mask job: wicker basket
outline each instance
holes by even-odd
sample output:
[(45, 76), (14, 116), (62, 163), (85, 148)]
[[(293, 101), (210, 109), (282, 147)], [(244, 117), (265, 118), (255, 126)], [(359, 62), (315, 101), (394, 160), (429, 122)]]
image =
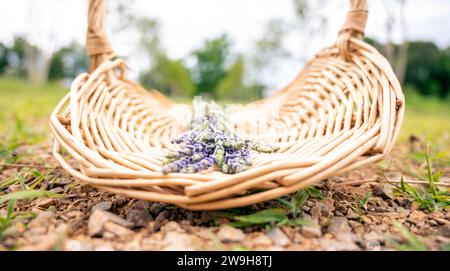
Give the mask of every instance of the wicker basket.
[(272, 96), (242, 107), (236, 112), (240, 117), (237, 129), (245, 129), (246, 124), (259, 121), (249, 112), (256, 107), (260, 110), (275, 110), (279, 113), (277, 118), (271, 121), (271, 127), (276, 133), (266, 140), (279, 143), (282, 148), (275, 154), (255, 154), (252, 168), (239, 174), (227, 175), (214, 170), (193, 174), (172, 173), (162, 174), (161, 169), (168, 151), (174, 148), (169, 140), (181, 134), (186, 127), (178, 116), (191, 114), (191, 106), (175, 104), (157, 91), (148, 91), (125, 77), (126, 64), (122, 59), (110, 61), (114, 54), (104, 32), (104, 0), (91, 0), (89, 5), (87, 41), (86, 45), (90, 60), (90, 72), (79, 75), (74, 81), (69, 92), (56, 107), (50, 118), (50, 125), (55, 137), (54, 156), (63, 168), (77, 180), (109, 192), (144, 200), (171, 203), (191, 210), (207, 210), (237, 207), (269, 200), (294, 192), (314, 183), (382, 159), (391, 149), (399, 132), (404, 112), (404, 97), (401, 87), (388, 62), (378, 51), (362, 40), (368, 13), (366, 0), (351, 0), (351, 7), (336, 43), (318, 53), (292, 83)]

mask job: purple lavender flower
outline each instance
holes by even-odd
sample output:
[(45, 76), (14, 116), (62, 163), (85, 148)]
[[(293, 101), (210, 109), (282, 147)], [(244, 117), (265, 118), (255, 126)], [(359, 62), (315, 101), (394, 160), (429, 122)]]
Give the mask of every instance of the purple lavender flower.
[(194, 173), (202, 171), (212, 167), (216, 165), (223, 173), (230, 174), (241, 172), (250, 168), (250, 150), (261, 152), (273, 152), (279, 148), (272, 146), (254, 143), (247, 139), (243, 140), (220, 124), (216, 116), (209, 111), (207, 106), (205, 114), (201, 119), (194, 121), (195, 125), (194, 129), (171, 141), (180, 146), (179, 150), (175, 153), (167, 154), (167, 161), (162, 170), (163, 173), (177, 172), (188, 173)]

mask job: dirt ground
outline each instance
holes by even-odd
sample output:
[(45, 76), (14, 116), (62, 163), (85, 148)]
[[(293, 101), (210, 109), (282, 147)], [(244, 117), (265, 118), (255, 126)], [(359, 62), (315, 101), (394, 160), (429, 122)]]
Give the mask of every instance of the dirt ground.
[[(410, 157), (411, 148), (415, 148), (416, 141), (412, 140), (408, 144), (397, 147), (387, 161), (318, 183), (315, 187), (322, 192), (323, 198), (309, 198), (301, 209), (300, 217), (309, 223), (302, 225), (281, 226), (271, 225), (257, 225), (244, 228), (230, 227), (230, 211), (218, 212), (192, 212), (167, 204), (140, 201), (109, 194), (76, 182), (58, 167), (50, 152), (51, 143), (20, 147), (15, 153), (21, 157), (16, 163), (0, 165), (0, 196), (29, 187), (62, 195), (56, 198), (40, 197), (32, 200), (26, 199), (17, 200), (13, 211), (0, 234), (0, 250), (401, 250), (448, 250), (450, 242), (450, 211), (443, 209), (432, 211), (425, 210), (410, 197), (396, 193), (395, 187), (403, 174), (408, 182), (420, 180), (414, 174), (425, 169), (424, 162)], [(240, 210), (249, 213), (274, 207), (284, 207), (276, 200), (244, 208)], [(434, 164), (435, 171), (441, 171), (440, 181), (449, 184), (450, 172), (448, 162)], [(8, 217), (8, 201), (0, 202), (0, 217)], [(448, 192), (448, 185), (439, 188)]]

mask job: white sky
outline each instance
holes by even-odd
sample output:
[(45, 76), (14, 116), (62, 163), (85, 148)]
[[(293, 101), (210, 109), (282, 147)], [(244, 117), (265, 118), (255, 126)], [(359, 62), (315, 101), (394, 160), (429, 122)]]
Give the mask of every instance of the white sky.
[[(225, 32), (232, 38), (235, 52), (249, 52), (254, 42), (262, 33), (265, 23), (275, 18), (293, 19), (292, 0), (134, 0), (132, 9), (137, 14), (157, 18), (162, 26), (162, 40), (171, 57), (181, 58), (202, 44), (205, 39), (215, 37)], [(84, 44), (86, 26), (87, 0), (20, 0), (8, 1), (4, 0), (0, 6), (2, 13), (0, 17), (0, 42), (10, 43), (15, 35), (25, 35), (49, 52), (74, 40)], [(450, 46), (450, 0), (407, 0), (406, 11), (407, 39), (418, 39), (431, 40), (443, 47)], [(299, 35), (288, 40), (287, 45), (292, 51), (298, 52), (299, 56), (308, 58), (313, 56), (316, 51), (334, 41), (348, 9), (348, 0), (329, 0), (326, 6), (317, 8), (317, 13), (326, 16), (330, 22), (321, 35), (307, 41)], [(385, 8), (394, 8), (393, 0), (369, 0), (369, 19), (366, 31), (367, 35), (382, 41), (386, 39), (385, 24), (386, 17)], [(107, 23), (110, 38), (117, 54), (130, 58), (131, 66), (135, 65), (137, 70), (144, 65), (130, 48), (130, 41), (120, 36), (115, 36), (111, 28), (117, 18), (112, 14), (108, 14)], [(300, 60), (287, 60), (283, 70), (276, 75), (274, 87), (279, 87), (289, 82), (303, 64)], [(403, 36), (396, 27), (394, 37), (398, 42)]]

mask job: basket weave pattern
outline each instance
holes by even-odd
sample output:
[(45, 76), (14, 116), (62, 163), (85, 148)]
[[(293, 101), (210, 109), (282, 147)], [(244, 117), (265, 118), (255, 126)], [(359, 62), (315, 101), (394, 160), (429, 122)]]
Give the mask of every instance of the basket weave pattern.
[(57, 106), (51, 116), (50, 124), (55, 140), (53, 153), (56, 159), (65, 170), (77, 180), (109, 192), (139, 199), (172, 203), (191, 210), (207, 210), (237, 207), (273, 199), (296, 191), (316, 182), (380, 160), (390, 151), (400, 130), (404, 112), (404, 97), (399, 83), (386, 59), (372, 47), (362, 40), (367, 19), (367, 1), (351, 0), (351, 8), (336, 43), (318, 53), (292, 83), (272, 96), (245, 106), (235, 112), (241, 119), (235, 125), (245, 131), (248, 122), (258, 122), (257, 116), (248, 113), (256, 107), (260, 110), (277, 110), (279, 116), (270, 122), (275, 134), (264, 141), (277, 143), (282, 147), (275, 154), (253, 154), (253, 166), (249, 170), (229, 176), (213, 169), (195, 174), (170, 173), (162, 175), (161, 170), (167, 153), (177, 147), (171, 144), (171, 139), (180, 135), (186, 128), (180, 117), (190, 115), (192, 110), (191, 106), (175, 104), (156, 91), (148, 91), (125, 77), (126, 63), (121, 59), (110, 61), (114, 53), (104, 33), (104, 0), (91, 0), (89, 5), (87, 47), (91, 65), (90, 73), (81, 74), (74, 81), (69, 92)]

